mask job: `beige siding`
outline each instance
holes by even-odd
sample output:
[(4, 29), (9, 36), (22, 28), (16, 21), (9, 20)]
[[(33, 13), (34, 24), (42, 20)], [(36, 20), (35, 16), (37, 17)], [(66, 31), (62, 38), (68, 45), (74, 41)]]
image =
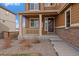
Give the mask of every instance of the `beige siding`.
[(72, 7), (72, 13), (71, 11), (72, 15), (72, 23), (79, 23), (79, 4), (77, 3), (78, 4), (73, 4)]
[[(65, 12), (68, 8), (72, 8), (71, 9), (71, 22), (72, 24), (77, 23), (79, 23), (79, 4), (78, 3), (76, 4), (71, 4), (71, 6), (69, 7), (69, 6), (65, 8), (64, 9), (61, 13), (60, 12), (58, 16), (55, 16), (56, 20), (55, 19), (56, 23), (55, 22), (56, 26), (56, 27), (61, 26), (65, 26)], [(44, 7), (44, 4), (40, 4), (40, 9), (41, 11), (48, 10), (56, 10), (61, 8), (62, 5), (62, 7), (66, 4), (62, 3), (64, 4), (61, 4), (55, 7), (51, 6), (52, 7)], [(27, 17), (27, 23), (26, 27), (29, 28), (30, 27), (29, 23), (29, 19)], [(28, 11), (27, 12), (29, 11), (29, 4), (25, 4), (28, 6), (26, 6)], [(44, 29), (43, 27), (42, 33), (44, 34), (48, 33), (44, 31)], [(43, 18), (43, 23), (44, 23), (44, 19)], [(29, 17), (30, 17), (30, 16), (29, 15)], [(33, 15), (33, 17), (34, 17), (34, 16)], [(44, 25), (44, 24), (43, 24), (43, 25)]]
[[(39, 9), (40, 7), (40, 11), (49, 10), (58, 10), (62, 7), (64, 7), (62, 6), (66, 4), (64, 3), (57, 3), (59, 4), (53, 3), (56, 5), (49, 6), (45, 6), (44, 3), (38, 3), (40, 4)], [(26, 3), (26, 12), (30, 11), (29, 8), (30, 4), (28, 3)]]
[(39, 29), (31, 28), (26, 28), (26, 34), (39, 34)]
[[(26, 29), (25, 27), (26, 34), (39, 34), (39, 29), (34, 28), (30, 28), (30, 19), (31, 18), (27, 17), (26, 22)], [(33, 18), (33, 17), (32, 16), (32, 18)]]
[[(38, 29), (34, 28), (30, 28), (30, 18), (27, 18), (26, 21), (26, 29), (25, 29), (27, 34), (39, 34), (39, 27)], [(45, 22), (44, 18), (44, 16), (42, 21), (43, 23), (43, 29), (42, 27), (43, 31), (42, 29), (42, 34), (47, 34), (46, 30), (45, 32), (44, 29), (44, 20)], [(32, 18), (33, 18), (33, 17), (32, 16)]]
[(59, 14), (56, 18), (56, 27), (59, 26), (64, 26), (65, 24), (65, 15), (66, 14), (63, 13)]
[(40, 3), (40, 10), (42, 10), (43, 12), (44, 8), (44, 3)]
[[(71, 9), (71, 22), (72, 24), (71, 25), (75, 23), (79, 23), (79, 4), (72, 4), (69, 8), (72, 8)], [(56, 18), (56, 27), (61, 26), (65, 26), (65, 12), (68, 8), (67, 9), (66, 10), (59, 14)]]
[(26, 8), (26, 11), (29, 11), (29, 3), (26, 3), (26, 7), (25, 5)]
[[(16, 15), (13, 14), (8, 11), (4, 10), (5, 9), (0, 8), (0, 32), (5, 31), (16, 31)], [(4, 20), (6, 21), (3, 21)]]

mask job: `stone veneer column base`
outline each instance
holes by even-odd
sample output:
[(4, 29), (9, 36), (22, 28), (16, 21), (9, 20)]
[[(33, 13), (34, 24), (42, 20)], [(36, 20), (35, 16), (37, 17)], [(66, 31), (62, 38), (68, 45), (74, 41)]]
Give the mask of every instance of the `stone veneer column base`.
[(23, 36), (22, 35), (18, 35), (18, 40), (23, 40)]

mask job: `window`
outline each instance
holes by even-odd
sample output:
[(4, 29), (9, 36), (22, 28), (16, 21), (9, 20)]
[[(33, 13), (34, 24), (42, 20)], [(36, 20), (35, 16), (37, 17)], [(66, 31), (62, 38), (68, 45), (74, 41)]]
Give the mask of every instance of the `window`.
[(30, 3), (30, 11), (38, 11), (39, 9), (39, 3)]
[(31, 20), (30, 27), (33, 28), (39, 28), (39, 22), (38, 18), (31, 18)]
[(68, 9), (65, 13), (65, 27), (68, 28), (71, 26), (71, 9)]

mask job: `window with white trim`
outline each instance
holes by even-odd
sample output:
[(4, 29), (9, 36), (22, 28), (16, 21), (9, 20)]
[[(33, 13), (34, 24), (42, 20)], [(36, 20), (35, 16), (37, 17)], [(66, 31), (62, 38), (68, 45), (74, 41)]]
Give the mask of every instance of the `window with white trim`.
[(30, 11), (38, 11), (39, 9), (39, 3), (30, 3)]
[(30, 27), (33, 28), (39, 28), (39, 19), (37, 18), (31, 18), (30, 21)]
[(68, 9), (65, 13), (65, 27), (68, 28), (71, 26), (71, 9)]

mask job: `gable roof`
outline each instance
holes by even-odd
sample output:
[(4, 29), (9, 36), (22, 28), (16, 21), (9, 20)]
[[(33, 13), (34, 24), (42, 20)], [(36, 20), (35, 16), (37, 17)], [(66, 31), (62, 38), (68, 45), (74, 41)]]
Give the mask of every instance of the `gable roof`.
[(2, 6), (0, 6), (0, 8), (1, 8), (15, 15), (17, 14), (13, 12)]

